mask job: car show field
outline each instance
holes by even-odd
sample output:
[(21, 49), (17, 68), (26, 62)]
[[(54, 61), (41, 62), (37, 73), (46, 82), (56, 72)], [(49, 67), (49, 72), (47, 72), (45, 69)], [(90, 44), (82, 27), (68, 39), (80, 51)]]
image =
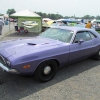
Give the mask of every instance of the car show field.
[(0, 100), (100, 100), (100, 13), (97, 12), (100, 10), (100, 0), (62, 0), (64, 1), (58, 0), (42, 0), (44, 1), (38, 0), (3, 0), (0, 3)]

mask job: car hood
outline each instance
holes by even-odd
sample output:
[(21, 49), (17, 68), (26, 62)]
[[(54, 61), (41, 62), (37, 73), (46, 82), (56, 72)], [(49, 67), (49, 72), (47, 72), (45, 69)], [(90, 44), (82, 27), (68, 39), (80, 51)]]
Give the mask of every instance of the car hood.
[(35, 37), (26, 39), (19, 39), (15, 40), (5, 41), (0, 43), (0, 54), (5, 55), (7, 57), (17, 54), (22, 52), (26, 52), (26, 53), (30, 51), (31, 50), (33, 50), (33, 52), (37, 52), (39, 48), (39, 51), (41, 48), (41, 51), (43, 47), (43, 49), (46, 48), (44, 49), (55, 47), (55, 45), (58, 45), (64, 43), (56, 40), (54, 40), (50, 39), (41, 37), (39, 36)]

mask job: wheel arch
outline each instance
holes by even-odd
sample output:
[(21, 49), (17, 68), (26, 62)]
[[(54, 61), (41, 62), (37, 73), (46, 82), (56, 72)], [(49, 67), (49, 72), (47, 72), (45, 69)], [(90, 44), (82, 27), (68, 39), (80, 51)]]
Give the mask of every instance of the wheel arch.
[(52, 58), (54, 59), (51, 58), (51, 59), (42, 60), (37, 66), (34, 72), (35, 72), (39, 65), (43, 63), (44, 62), (51, 60), (55, 61), (57, 65), (58, 69), (60, 65), (60, 62), (56, 59)]
[[(55, 75), (57, 71), (59, 64), (58, 60), (54, 59), (48, 59), (46, 60), (42, 60), (41, 63), (39, 63), (34, 73), (34, 75), (35, 79), (42, 82), (46, 82), (52, 79)], [(49, 74), (44, 74), (44, 68), (49, 67), (44, 65), (46, 64), (50, 64), (50, 69), (50, 73), (46, 72)], [(50, 60), (50, 63), (49, 62)]]

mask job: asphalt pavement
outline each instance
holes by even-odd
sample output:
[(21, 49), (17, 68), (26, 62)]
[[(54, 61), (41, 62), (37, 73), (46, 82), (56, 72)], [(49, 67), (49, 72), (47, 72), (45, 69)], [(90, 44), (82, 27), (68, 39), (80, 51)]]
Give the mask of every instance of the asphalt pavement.
[(0, 69), (0, 100), (100, 100), (100, 61), (95, 61), (91, 59), (88, 59), (84, 60), (62, 68), (58, 70), (56, 76), (50, 81), (45, 83), (41, 83), (36, 81), (33, 76), (27, 78), (20, 75), (11, 74), (4, 72)]
[[(89, 58), (82, 61), (69, 65), (59, 69), (58, 70), (54, 78), (50, 81), (45, 83), (41, 83), (36, 81), (33, 76), (29, 77), (24, 77), (20, 75), (17, 75), (4, 72), (0, 68), (0, 100), (100, 100), (100, 61), (96, 61)], [(23, 38), (26, 37), (30, 37), (34, 34), (26, 35), (10, 34), (12, 35), (7, 36), (4, 38), (5, 40), (9, 39), (13, 39), (21, 37)], [(5, 27), (5, 29), (8, 29), (6, 26)], [(5, 33), (7, 32), (4, 29)], [(62, 59), (64, 59), (63, 57)]]
[(37, 36), (40, 34), (38, 33), (33, 33), (31, 32), (27, 34), (24, 33), (18, 34), (19, 33), (15, 31), (15, 26), (13, 25), (16, 25), (12, 22), (11, 21), (10, 25), (4, 25), (2, 31), (2, 35), (0, 35), (0, 41), (7, 40), (15, 39), (22, 38), (28, 38), (32, 37)]
[[(13, 22), (9, 24), (11, 25), (4, 25), (2, 31), (2, 35), (9, 33), (11, 30), (14, 30), (14, 23)], [(0, 36), (1, 36), (1, 35), (0, 34)]]
[(14, 23), (9, 24), (11, 25), (4, 25), (2, 31), (2, 35), (0, 35), (0, 40), (3, 40), (4, 37), (12, 33), (13, 31), (14, 33)]

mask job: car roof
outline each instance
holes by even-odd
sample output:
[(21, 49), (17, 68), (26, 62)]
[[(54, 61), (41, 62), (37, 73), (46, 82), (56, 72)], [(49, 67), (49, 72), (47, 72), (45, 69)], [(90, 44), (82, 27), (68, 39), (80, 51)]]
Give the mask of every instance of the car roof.
[(56, 28), (68, 30), (76, 32), (81, 31), (90, 31), (91, 32), (100, 38), (100, 34), (96, 31), (92, 29), (81, 27), (68, 26), (55, 26), (51, 28)]
[(79, 22), (81, 21), (76, 20), (64, 19), (60, 19), (56, 21), (68, 22), (74, 23)]
[(82, 31), (86, 30), (89, 31), (93, 29), (89, 29), (87, 28), (81, 27), (69, 26), (56, 26), (52, 28), (58, 28), (67, 30), (76, 31)]

